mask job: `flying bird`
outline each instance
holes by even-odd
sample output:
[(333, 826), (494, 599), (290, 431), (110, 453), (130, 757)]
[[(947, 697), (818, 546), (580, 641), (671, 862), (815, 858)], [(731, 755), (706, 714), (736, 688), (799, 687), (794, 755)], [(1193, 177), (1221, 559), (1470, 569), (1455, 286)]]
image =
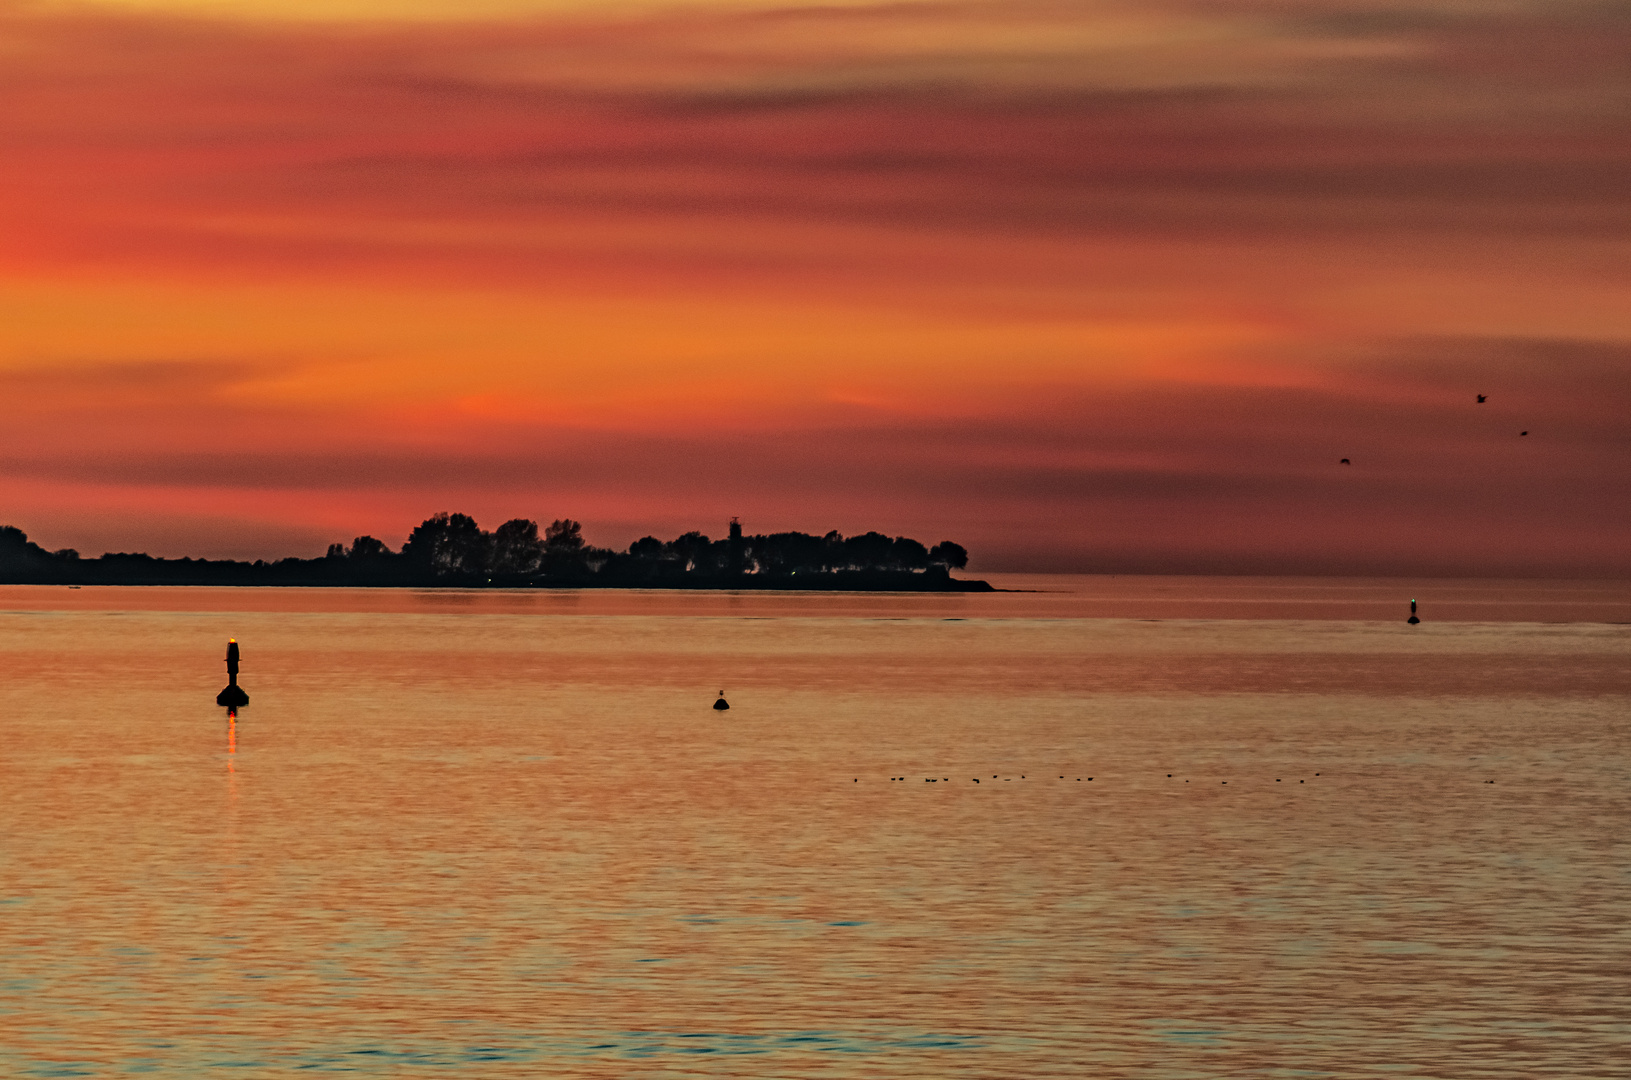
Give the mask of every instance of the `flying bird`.
[(1527, 430), (1523, 430), (1525, 431), (1520, 431), (1520, 437), (1525, 436), (1529, 434)]
[(1347, 458), (1340, 459), (1340, 464), (1347, 465), (1351, 465), (1351, 461)]
[(1486, 395), (1482, 394), (1476, 394), (1477, 403), (1481, 404), (1486, 402)]

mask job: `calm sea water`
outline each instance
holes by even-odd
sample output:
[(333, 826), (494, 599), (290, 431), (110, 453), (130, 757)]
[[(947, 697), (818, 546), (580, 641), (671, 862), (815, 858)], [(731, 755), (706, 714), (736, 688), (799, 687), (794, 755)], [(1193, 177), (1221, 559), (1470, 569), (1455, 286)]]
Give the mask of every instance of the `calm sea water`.
[[(911, 596), (0, 588), (0, 1076), (295, 1076), (329, 1071), (381, 1077), (1604, 1077), (1631, 1074), (1631, 585), (1120, 578), (1002, 580), (1042, 591), (981, 596)], [(233, 722), (214, 706), (227, 636), (242, 642), (249, 707)], [(1423, 626), (1405, 626), (1409, 596), (1422, 600)]]

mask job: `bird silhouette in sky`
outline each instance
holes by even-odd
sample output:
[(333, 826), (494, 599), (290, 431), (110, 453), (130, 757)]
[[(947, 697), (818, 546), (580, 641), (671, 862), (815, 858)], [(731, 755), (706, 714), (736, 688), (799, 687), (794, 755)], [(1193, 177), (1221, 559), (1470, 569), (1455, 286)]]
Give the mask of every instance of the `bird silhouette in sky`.
[(1528, 435), (1530, 433), (1526, 430), (1520, 432), (1520, 437)]
[(1477, 403), (1485, 403), (1487, 399), (1485, 394), (1477, 394), (1476, 397)]
[(1340, 464), (1347, 465), (1351, 465), (1351, 460), (1347, 458), (1343, 458), (1340, 460)]

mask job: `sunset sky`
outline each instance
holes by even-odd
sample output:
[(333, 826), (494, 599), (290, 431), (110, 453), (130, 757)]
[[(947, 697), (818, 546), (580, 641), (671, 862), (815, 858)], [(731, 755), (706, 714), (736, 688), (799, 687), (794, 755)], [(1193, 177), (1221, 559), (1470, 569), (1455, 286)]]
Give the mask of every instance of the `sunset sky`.
[(602, 546), (743, 520), (748, 531), (870, 529), (966, 544), (980, 569), (1628, 575), (1631, 562), (1631, 16), (1624, 3), (1559, 0), (1218, 0), (592, 4), (542, 0), (142, 0), (81, 4), (0, 2), (0, 518), (48, 547), (241, 557), (320, 554), (327, 543), (368, 532), (394, 545), (432, 511), (465, 510), (490, 528), (508, 517), (576, 517)]

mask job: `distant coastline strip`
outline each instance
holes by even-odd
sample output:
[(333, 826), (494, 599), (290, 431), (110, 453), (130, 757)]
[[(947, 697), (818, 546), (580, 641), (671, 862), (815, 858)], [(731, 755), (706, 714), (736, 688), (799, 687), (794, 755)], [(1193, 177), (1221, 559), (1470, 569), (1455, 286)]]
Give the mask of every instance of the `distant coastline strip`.
[(724, 539), (714, 540), (694, 530), (667, 542), (647, 535), (623, 551), (599, 548), (585, 542), (579, 522), (557, 519), (541, 531), (531, 519), (511, 519), (488, 533), (470, 515), (443, 512), (421, 522), (398, 551), (372, 536), (357, 536), (349, 545), (334, 543), (322, 557), (248, 561), (158, 558), (142, 553), (109, 553), (87, 560), (71, 549), (47, 551), (13, 526), (0, 527), (0, 584), (519, 588), (534, 587), (966, 592), (992, 590), (988, 582), (951, 576), (967, 566), (967, 550), (951, 540), (929, 546), (908, 537), (892, 537), (873, 531), (846, 537), (835, 530), (819, 536), (798, 532), (746, 535), (734, 518)]

